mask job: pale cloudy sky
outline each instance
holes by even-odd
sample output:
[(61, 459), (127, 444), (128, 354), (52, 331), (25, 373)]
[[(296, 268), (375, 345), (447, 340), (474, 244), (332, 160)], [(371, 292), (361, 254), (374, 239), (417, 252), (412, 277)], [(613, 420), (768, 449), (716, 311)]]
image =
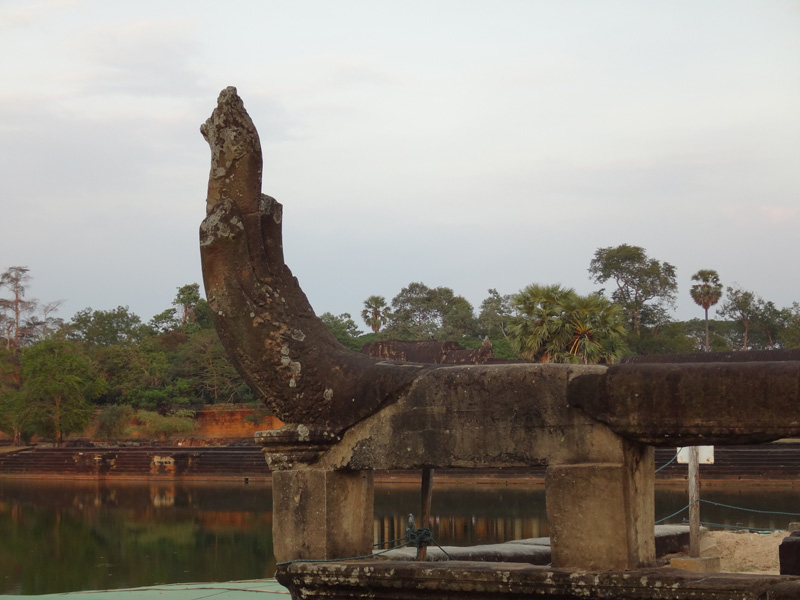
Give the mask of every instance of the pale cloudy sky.
[(260, 132), (265, 159), (263, 191), (285, 204), (285, 255), (317, 312), (358, 314), (367, 295), (393, 296), (412, 280), (452, 288), (478, 306), (490, 287), (509, 294), (531, 283), (561, 283), (589, 293), (588, 265), (596, 248), (632, 243), (677, 267), (681, 292), (676, 318), (702, 316), (688, 295), (690, 274), (704, 267), (718, 270), (724, 283), (736, 282), (783, 307), (800, 300), (797, 260), (800, 226), (800, 6), (798, 0), (546, 1), (403, 0), (215, 1), (0, 0), (0, 269), (27, 264), (34, 278), (31, 294), (44, 301), (66, 299), (59, 316), (68, 318), (84, 307), (107, 309), (126, 304), (145, 320), (169, 306), (178, 286), (201, 280), (197, 231), (203, 216), (210, 153), (197, 128), (212, 112), (220, 89), (235, 85)]

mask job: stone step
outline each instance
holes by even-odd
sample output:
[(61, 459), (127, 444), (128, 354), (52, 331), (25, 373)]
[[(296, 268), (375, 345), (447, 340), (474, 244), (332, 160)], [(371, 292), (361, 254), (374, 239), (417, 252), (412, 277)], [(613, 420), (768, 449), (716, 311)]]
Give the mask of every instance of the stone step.
[[(176, 447), (157, 448), (35, 448), (0, 454), (0, 474), (70, 473), (85, 474), (146, 474), (174, 472), (182, 475), (203, 474), (237, 475), (242, 474), (266, 475), (268, 471), (260, 447)], [(800, 477), (800, 443), (776, 443), (750, 446), (715, 447), (715, 464), (700, 466), (703, 479), (796, 479)], [(452, 469), (441, 469), (438, 474), (455, 479), (464, 476), (472, 477), (476, 472), (489, 478), (527, 477), (536, 479), (544, 477), (546, 466), (481, 471)], [(673, 462), (656, 473), (657, 480), (687, 479), (687, 466)], [(667, 463), (675, 456), (675, 448), (656, 448), (655, 453), (656, 469)]]
[(43, 448), (3, 454), (0, 458), (0, 474), (24, 474), (49, 473), (89, 475), (173, 475), (187, 476), (200, 475), (241, 475), (264, 476), (268, 474), (267, 466), (259, 447), (254, 446), (246, 448), (167, 448), (103, 449)]

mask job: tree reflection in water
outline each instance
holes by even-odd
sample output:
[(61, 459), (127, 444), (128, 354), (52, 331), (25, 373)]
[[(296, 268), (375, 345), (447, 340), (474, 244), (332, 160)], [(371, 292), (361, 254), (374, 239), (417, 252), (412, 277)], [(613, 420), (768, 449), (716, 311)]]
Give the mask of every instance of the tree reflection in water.
[(38, 594), (91, 589), (105, 589), (193, 581), (220, 581), (266, 577), (274, 572), (271, 530), (271, 489), (266, 485), (87, 482), (62, 480), (0, 480), (0, 593)]
[[(275, 573), (271, 527), (271, 486), (267, 483), (185, 483), (18, 479), (0, 478), (0, 594), (42, 594), (69, 591), (143, 586), (164, 583), (237, 580), (270, 577)], [(548, 535), (543, 486), (538, 484), (450, 485), (437, 482), (433, 498), (433, 537), (442, 545), (486, 544)], [(420, 514), (420, 487), (413, 485), (384, 484), (376, 486), (374, 532), (376, 544), (404, 536), (408, 513)], [(800, 513), (800, 491), (790, 487), (759, 487), (743, 488), (734, 483), (702, 490), (703, 499), (758, 510)], [(715, 523), (777, 529), (800, 517), (734, 510), (726, 507), (701, 505), (701, 519)], [(679, 486), (656, 489), (656, 519), (680, 510), (687, 502), (686, 489)], [(687, 514), (678, 514), (668, 522), (680, 523)]]
[[(509, 486), (500, 484), (496, 486), (484, 486), (476, 488), (471, 486), (439, 486), (434, 489), (432, 505), (432, 536), (439, 544), (460, 546), (497, 543), (518, 539), (548, 536), (544, 489), (542, 485), (515, 485)], [(375, 497), (375, 511), (374, 536), (376, 545), (400, 538), (405, 534), (408, 513), (413, 513), (418, 519), (420, 512), (420, 491), (415, 486), (377, 486)]]

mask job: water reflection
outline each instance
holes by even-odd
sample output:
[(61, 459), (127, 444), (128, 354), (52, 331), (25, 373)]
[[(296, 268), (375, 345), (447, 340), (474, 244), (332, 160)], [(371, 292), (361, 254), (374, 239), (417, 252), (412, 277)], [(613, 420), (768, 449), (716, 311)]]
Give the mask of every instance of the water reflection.
[[(533, 486), (515, 485), (477, 488), (451, 487), (437, 487), (432, 500), (432, 535), (439, 544), (457, 546), (498, 543), (514, 539), (548, 536), (544, 489), (541, 485)], [(375, 511), (374, 534), (375, 543), (379, 544), (402, 537), (405, 533), (407, 515), (411, 513), (419, 517), (421, 500), (419, 488), (410, 486), (378, 486), (375, 495)]]
[[(271, 488), (263, 483), (168, 483), (0, 479), (0, 594), (38, 594), (195, 581), (221, 581), (269, 577), (275, 570), (271, 529)], [(542, 485), (458, 487), (438, 484), (433, 497), (433, 536), (441, 545), (474, 545), (549, 535)], [(749, 508), (759, 512), (749, 512), (716, 505), (702, 504), (701, 517), (704, 521), (755, 528), (785, 529), (790, 521), (800, 521), (800, 491), (793, 488), (743, 487), (731, 486), (702, 490), (703, 499), (722, 504)], [(376, 544), (404, 536), (407, 513), (419, 514), (419, 486), (393, 484), (376, 486), (374, 532)], [(686, 515), (687, 494), (683, 488), (659, 488), (656, 493), (656, 519), (678, 512), (668, 523), (680, 523)]]
[[(772, 486), (767, 482), (763, 485), (754, 485), (742, 486), (732, 483), (701, 489), (700, 520), (710, 526), (719, 526), (777, 530), (788, 529), (789, 523), (800, 521), (800, 489), (784, 485)], [(681, 488), (658, 488), (656, 492), (656, 520), (687, 507), (688, 499), (686, 490)], [(688, 518), (688, 508), (665, 523), (679, 523)]]
[(265, 486), (201, 485), (47, 481), (0, 479), (0, 593), (38, 594), (87, 589), (104, 589), (192, 581), (220, 581), (270, 576), (274, 571), (271, 530), (271, 489)]

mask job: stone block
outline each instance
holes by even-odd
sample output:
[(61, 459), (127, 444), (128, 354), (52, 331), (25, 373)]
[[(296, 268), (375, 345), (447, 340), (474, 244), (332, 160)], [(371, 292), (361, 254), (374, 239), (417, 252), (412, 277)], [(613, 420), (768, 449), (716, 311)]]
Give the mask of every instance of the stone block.
[(698, 572), (721, 572), (721, 561), (719, 556), (707, 556), (694, 558), (690, 557), (676, 557), (671, 559), (670, 564), (672, 568)]
[(675, 554), (688, 551), (690, 539), (689, 525), (655, 525), (655, 542), (656, 556), (661, 557), (670, 554)]
[(623, 463), (591, 463), (549, 466), (546, 477), (546, 498), (554, 567), (621, 570), (653, 565), (655, 561), (655, 548), (652, 506), (652, 449), (641, 448), (634, 461), (635, 448), (630, 448)]
[(780, 575), (800, 575), (800, 531), (793, 531), (790, 535), (783, 539), (779, 547)]
[(369, 555), (372, 551), (372, 523), (374, 492), (373, 471), (333, 471), (314, 469), (278, 471), (273, 473), (273, 539), (275, 556), (279, 562), (300, 559), (327, 559)]

